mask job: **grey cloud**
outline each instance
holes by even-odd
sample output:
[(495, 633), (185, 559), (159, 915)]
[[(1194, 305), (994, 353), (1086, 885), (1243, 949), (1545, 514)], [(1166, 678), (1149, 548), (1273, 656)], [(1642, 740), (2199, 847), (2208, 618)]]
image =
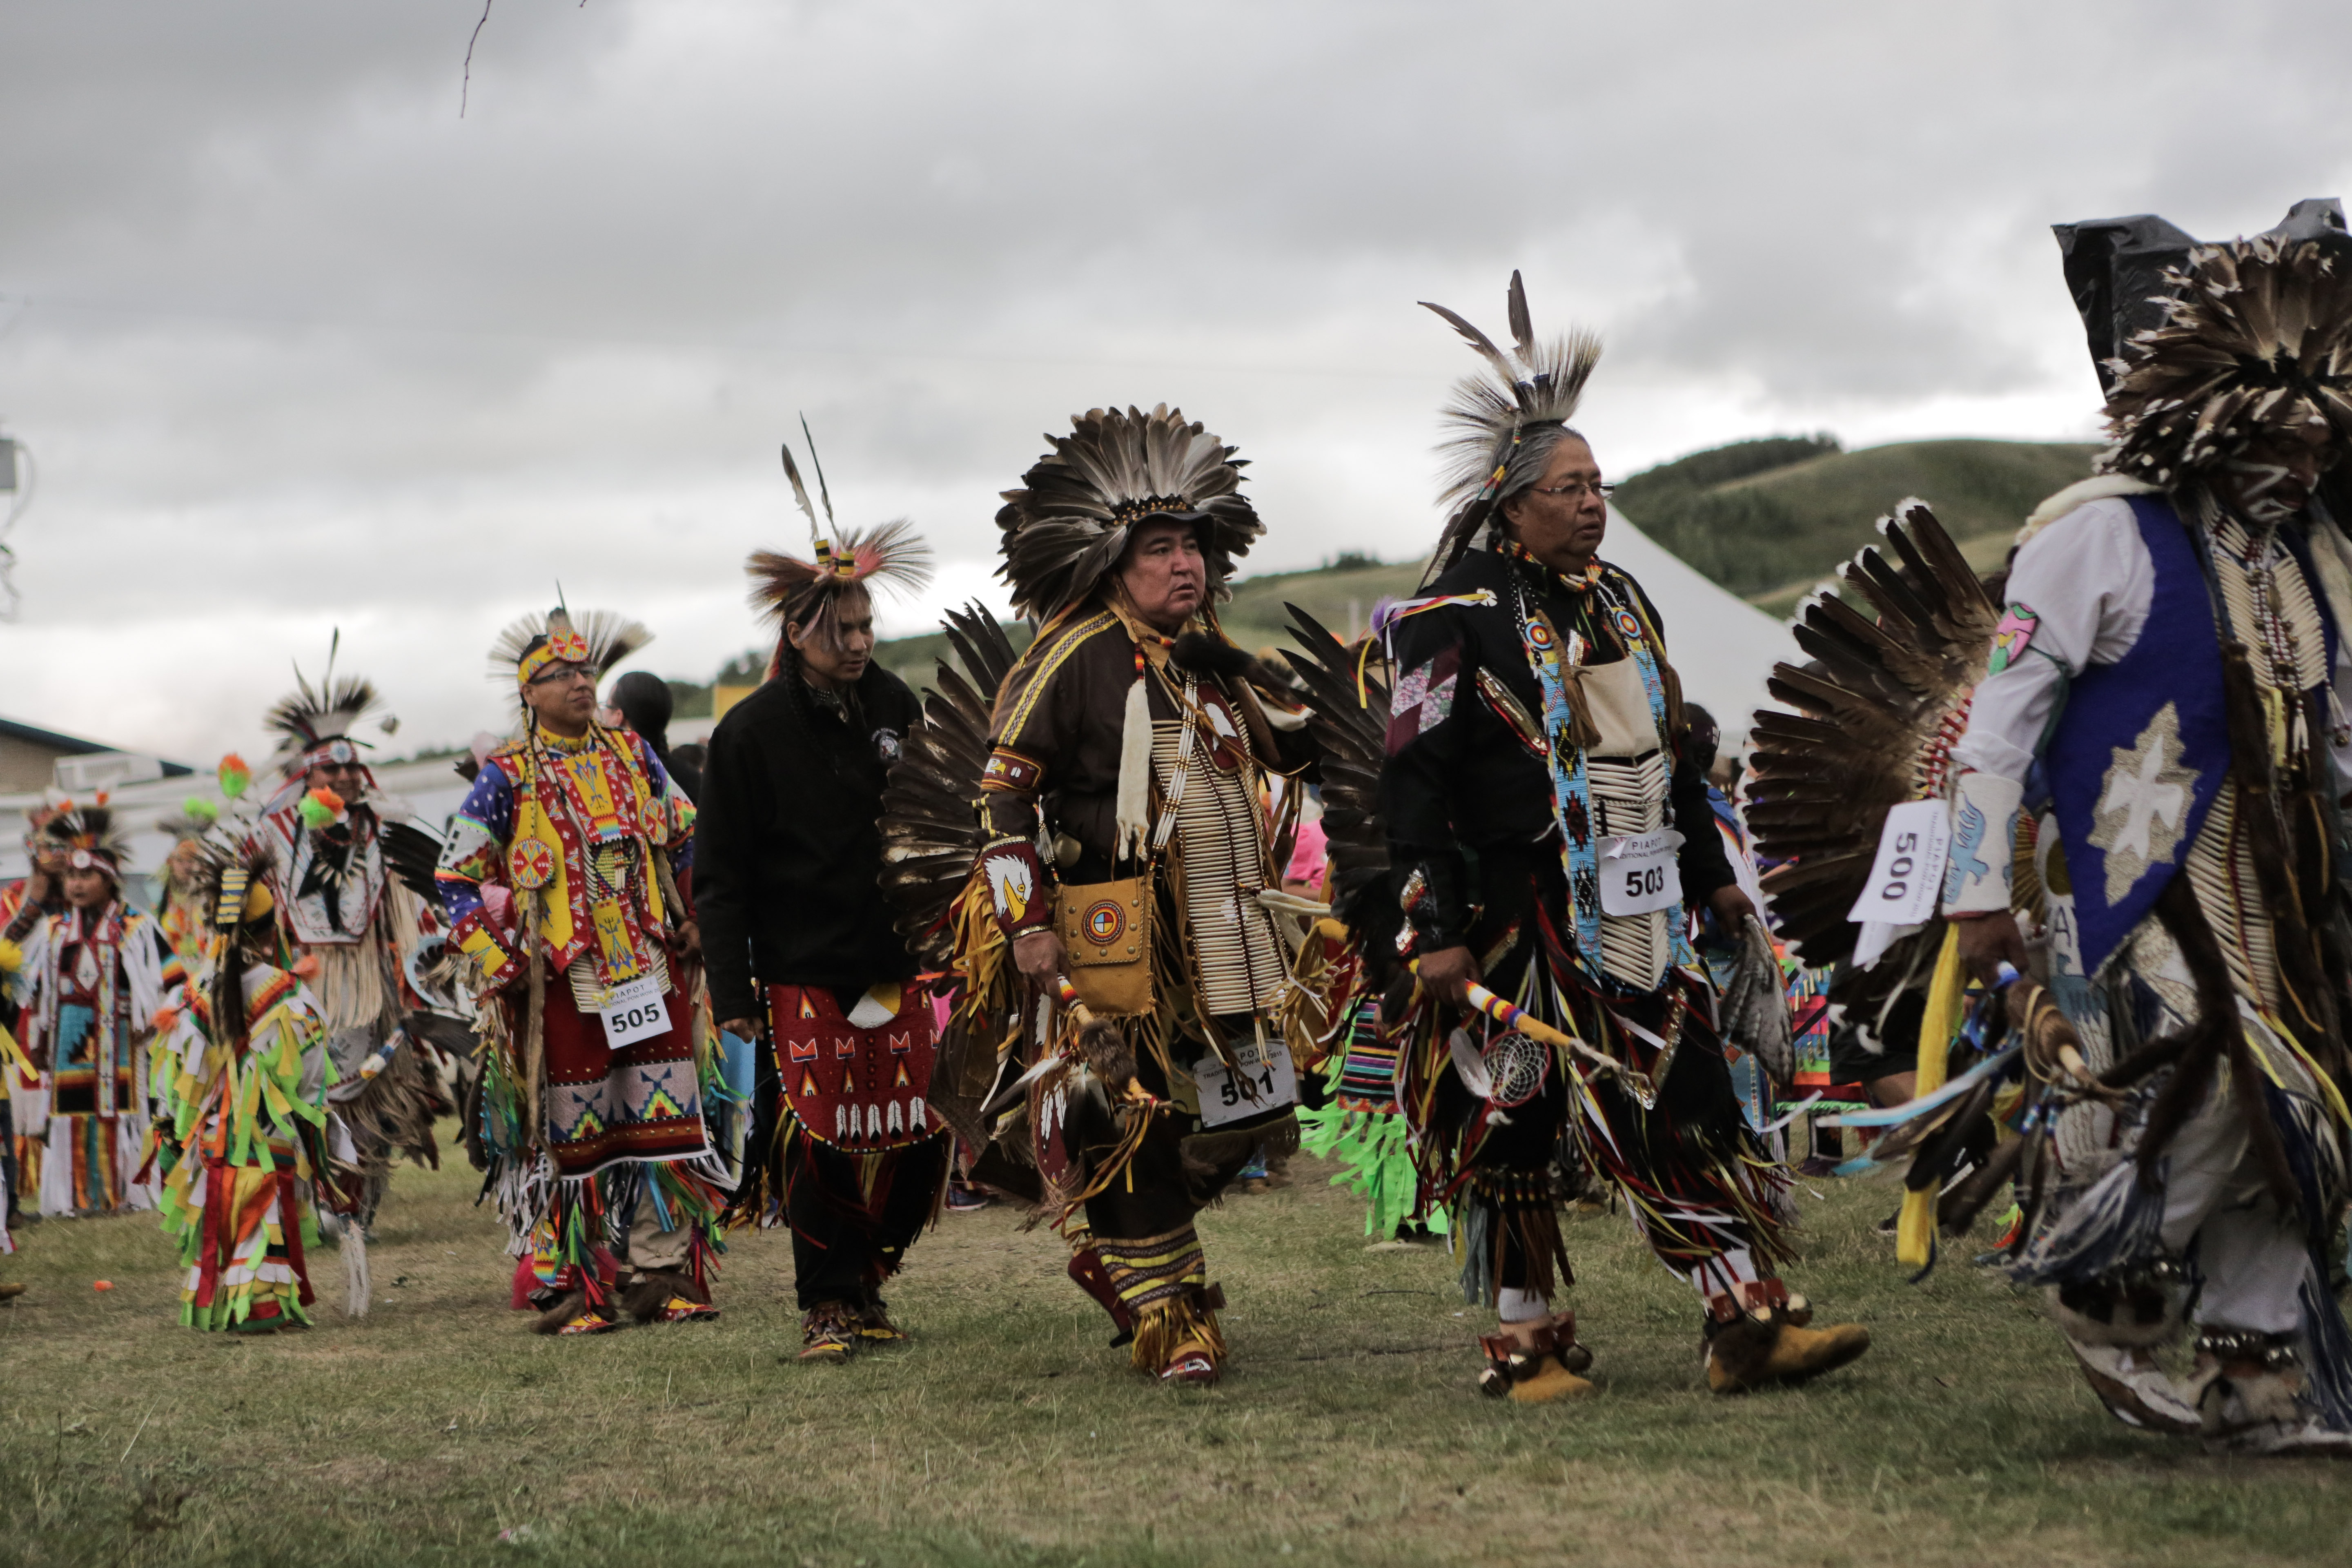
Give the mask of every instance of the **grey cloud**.
[[(478, 51), (469, 114), (457, 118), (458, 68), (477, 4), (48, 4), (0, 16), (0, 417), (39, 455), (43, 489), (18, 537), (26, 619), (0, 632), (10, 714), (188, 751), (271, 698), (287, 659), (335, 622), (363, 628), (419, 739), (461, 736), (486, 720), (478, 647), (551, 580), (664, 616), (654, 667), (698, 673), (757, 636), (740, 595), (743, 549), (795, 538), (773, 447), (804, 409), (851, 516), (914, 515), (950, 562), (987, 562), (995, 500), (1069, 412), (1105, 401), (1177, 402), (1244, 447), (1272, 534), (1253, 564), (1295, 567), (1345, 547), (1405, 555), (1428, 541), (1434, 405), (1468, 357), (1416, 299), (1496, 321), (1509, 268), (1525, 268), (1542, 322), (1593, 321), (1611, 343), (1590, 409), (1619, 469), (1757, 430), (1837, 423), (1928, 435), (1958, 405), (2013, 429), (2022, 409), (2074, 408), (2042, 433), (2077, 434), (2093, 395), (2045, 227), (2053, 220), (2154, 207), (2202, 233), (2253, 228), (2350, 173), (2332, 134), (2347, 61), (2334, 7), (2317, 4), (1756, 7), (1299, 3), (1182, 6), (498, 0)], [(123, 621), (163, 626), (207, 662), (159, 697), (146, 661), (109, 652)]]

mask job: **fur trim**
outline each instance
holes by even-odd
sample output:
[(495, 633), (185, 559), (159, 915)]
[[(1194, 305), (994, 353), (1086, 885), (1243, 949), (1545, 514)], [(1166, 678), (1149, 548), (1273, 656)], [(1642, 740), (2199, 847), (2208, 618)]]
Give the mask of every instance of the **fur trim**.
[(1120, 759), (1115, 804), (1115, 858), (1132, 858), (1143, 854), (1151, 827), (1150, 799), (1153, 774), (1151, 757), (1153, 735), (1146, 679), (1139, 676), (1130, 686), (1124, 701)]
[(568, 1322), (586, 1310), (588, 1306), (585, 1290), (574, 1290), (561, 1297), (534, 1321), (531, 1331), (543, 1335), (555, 1335)]
[[(2136, 1348), (2159, 1348), (2177, 1339), (2182, 1324), (2180, 1298), (2174, 1291), (2134, 1292), (2129, 1298), (2107, 1286), (2074, 1288), (2045, 1287), (2045, 1304), (2053, 1321), (2070, 1340), (2081, 1344)], [(2069, 1306), (2062, 1299), (2062, 1292), (2076, 1299), (2077, 1306)]]
[(1133, 1048), (1117, 1025), (1102, 1018), (1090, 1018), (1078, 1031), (1077, 1047), (1090, 1071), (1107, 1085), (1121, 1089), (1135, 1079), (1138, 1065)]
[(621, 1292), (620, 1301), (625, 1310), (639, 1322), (651, 1322), (659, 1317), (673, 1296), (707, 1305), (710, 1300), (707, 1285), (695, 1280), (689, 1271), (666, 1268), (640, 1271), (635, 1280)]
[(2051, 523), (2094, 500), (2157, 492), (2157, 486), (2125, 474), (2101, 473), (2069, 485), (2040, 502), (2029, 514), (2013, 540), (2013, 547), (2021, 547)]
[(1228, 1353), (1211, 1300), (1222, 1302), (1222, 1293), (1212, 1296), (1214, 1287), (1192, 1289), (1163, 1303), (1146, 1308), (1135, 1321), (1130, 1355), (1134, 1369), (1158, 1374), (1181, 1351), (1190, 1346), (1204, 1351), (1213, 1362), (1222, 1364)]

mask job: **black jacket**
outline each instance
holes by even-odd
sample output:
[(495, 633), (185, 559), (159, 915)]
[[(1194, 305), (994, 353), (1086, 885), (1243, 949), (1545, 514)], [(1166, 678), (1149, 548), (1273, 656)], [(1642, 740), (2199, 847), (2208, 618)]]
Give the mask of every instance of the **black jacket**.
[(716, 1019), (763, 1016), (761, 987), (779, 984), (835, 986), (856, 993), (876, 983), (908, 980), (917, 970), (879, 884), (882, 849), (877, 820), (888, 767), (920, 715), (916, 698), (901, 679), (872, 664), (839, 708), (825, 703), (795, 676), (767, 682), (728, 711), (710, 737), (697, 826), (695, 895)]
[[(1395, 627), (1396, 676), (1418, 673), (1433, 689), (1418, 724), (1410, 714), (1392, 716), (1381, 796), (1397, 880), (1420, 869), (1433, 895), (1417, 924), (1424, 951), (1465, 941), (1473, 906), (1494, 903), (1503, 881), (1523, 879), (1529, 866), (1559, 858), (1549, 766), (1518, 739), (1512, 724), (1479, 690), (1478, 674), (1489, 671), (1539, 724), (1542, 695), (1522, 644), (1514, 602), (1514, 583), (1525, 586), (1563, 636), (1573, 630), (1591, 646), (1585, 662), (1603, 665), (1625, 657), (1618, 637), (1590, 595), (1570, 590), (1554, 573), (1478, 548), (1429, 587), (1432, 596), (1490, 590), (1497, 602), (1488, 606), (1445, 606), (1408, 616)], [(1676, 727), (1666, 818), (1685, 837), (1678, 859), (1686, 903), (1702, 910), (1709, 894), (1734, 880), (1706, 797), (1706, 780), (1686, 753), (1685, 734)], [(1633, 579), (1617, 573), (1614, 581), (1633, 594), (1662, 635), (1667, 629)]]

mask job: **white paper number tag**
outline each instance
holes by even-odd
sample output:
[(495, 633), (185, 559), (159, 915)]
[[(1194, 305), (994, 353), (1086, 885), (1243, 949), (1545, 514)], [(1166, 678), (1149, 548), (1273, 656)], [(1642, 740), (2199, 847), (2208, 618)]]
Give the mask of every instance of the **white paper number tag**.
[(1597, 841), (1602, 911), (1611, 916), (1640, 915), (1672, 907), (1681, 900), (1682, 892), (1676, 855), (1685, 839), (1675, 828), (1662, 828), (1645, 835), (1602, 837)]
[(1849, 920), (1894, 925), (1916, 924), (1935, 915), (1949, 848), (1950, 828), (1948, 807), (1941, 799), (1903, 803), (1888, 809), (1869, 880), (1849, 912)]
[(1262, 1057), (1255, 1038), (1237, 1042), (1234, 1055), (1249, 1079), (1250, 1100), (1223, 1064), (1214, 1056), (1203, 1058), (1193, 1067), (1203, 1128), (1208, 1128), (1297, 1102), (1297, 1091), (1295, 1069), (1283, 1041), (1269, 1038)]
[(606, 1029), (608, 1047), (616, 1049), (667, 1031), (671, 1024), (659, 980), (649, 976), (625, 983), (602, 993), (598, 1010)]

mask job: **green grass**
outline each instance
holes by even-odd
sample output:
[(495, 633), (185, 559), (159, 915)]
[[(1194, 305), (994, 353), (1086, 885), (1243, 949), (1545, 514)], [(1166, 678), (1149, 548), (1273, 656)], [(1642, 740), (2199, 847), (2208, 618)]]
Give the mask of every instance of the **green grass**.
[(2038, 501), (2087, 475), (2097, 448), (2091, 445), (1958, 439), (1896, 443), (1850, 452), (1829, 453), (1708, 486), (1672, 482), (1672, 468), (1627, 481), (1617, 498), (1629, 517), (1654, 540), (1698, 570), (1773, 614), (1786, 614), (1802, 594), (1874, 538), (1874, 523), (1907, 496), (1926, 499), (1954, 540), (1983, 546), (1970, 551), (1972, 563), (1997, 564), (2013, 533)]
[[(1694, 1305), (1611, 1215), (1570, 1221), (1576, 1306), (1604, 1392), (1580, 1405), (1525, 1409), (1476, 1395), (1472, 1333), (1442, 1253), (1365, 1250), (1360, 1210), (1302, 1156), (1294, 1188), (1233, 1201), (1201, 1220), (1213, 1270), (1230, 1294), (1231, 1375), (1213, 1391), (1160, 1389), (1104, 1347), (1108, 1321), (1061, 1277), (1062, 1246), (1000, 1208), (945, 1218), (891, 1294), (919, 1342), (837, 1368), (799, 1368), (787, 1240), (773, 1232), (738, 1237), (719, 1288), (722, 1322), (561, 1342), (531, 1336), (506, 1305), (508, 1265), (467, 1172), (399, 1173), (373, 1253), (379, 1304), (363, 1322), (326, 1310), (313, 1333), (247, 1342), (178, 1330), (169, 1250), (147, 1216), (39, 1224), (1, 1269), (32, 1287), (0, 1321), (0, 1563), (370, 1564), (484, 1563), (935, 1564), (1461, 1563), (2165, 1564), (2347, 1562), (2352, 1471), (2313, 1461), (2224, 1460), (2125, 1430), (2102, 1415), (2033, 1303), (1960, 1260), (1913, 1288), (1868, 1225), (1893, 1206), (1891, 1188), (1847, 1185), (1804, 1196), (1811, 1257), (1791, 1276), (1831, 1313), (1868, 1322), (1878, 1340), (1870, 1357), (1807, 1388), (1723, 1400), (1703, 1389)], [(315, 1272), (339, 1300), (341, 1268), (330, 1251)]]

